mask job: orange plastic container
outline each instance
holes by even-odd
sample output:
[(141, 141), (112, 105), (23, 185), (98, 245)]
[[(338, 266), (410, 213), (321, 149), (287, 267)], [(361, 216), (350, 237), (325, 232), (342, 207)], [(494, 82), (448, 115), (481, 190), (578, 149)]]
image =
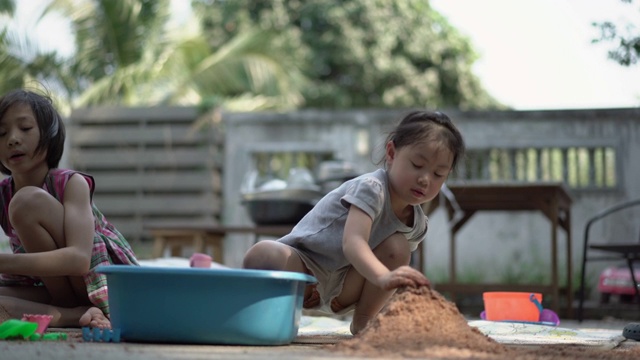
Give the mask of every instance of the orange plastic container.
[[(485, 308), (485, 314), (486, 320), (495, 321), (519, 321), (538, 322), (540, 319), (540, 310), (536, 304), (530, 299), (532, 292), (483, 292), (483, 300)], [(542, 301), (542, 294), (538, 293), (532, 293), (540, 304)]]

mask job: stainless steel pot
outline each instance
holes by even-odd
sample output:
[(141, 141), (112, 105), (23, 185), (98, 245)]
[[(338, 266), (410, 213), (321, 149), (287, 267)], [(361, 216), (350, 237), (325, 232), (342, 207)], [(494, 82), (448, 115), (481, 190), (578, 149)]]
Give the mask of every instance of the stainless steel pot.
[(258, 225), (293, 225), (300, 221), (315, 205), (319, 201), (323, 195), (322, 191), (309, 189), (296, 189), (289, 188), (279, 190), (259, 191), (242, 194), (242, 198), (241, 202), (246, 208), (253, 222)]

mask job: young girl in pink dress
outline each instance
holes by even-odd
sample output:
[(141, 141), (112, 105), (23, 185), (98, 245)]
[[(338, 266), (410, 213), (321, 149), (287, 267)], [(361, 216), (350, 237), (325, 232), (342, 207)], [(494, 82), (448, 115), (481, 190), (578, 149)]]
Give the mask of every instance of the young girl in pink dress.
[(49, 97), (24, 90), (15, 90), (0, 98), (0, 171), (7, 176), (0, 183), (0, 224), (9, 239), (12, 253), (0, 253), (0, 311), (14, 318), (21, 318), (23, 314), (52, 314), (50, 326), (63, 327), (87, 326), (105, 328), (110, 327), (106, 277), (94, 271), (97, 266), (112, 264), (138, 264), (135, 255), (127, 241), (105, 218), (92, 201), (95, 185), (93, 177), (76, 171), (58, 168), (65, 141), (64, 123)]

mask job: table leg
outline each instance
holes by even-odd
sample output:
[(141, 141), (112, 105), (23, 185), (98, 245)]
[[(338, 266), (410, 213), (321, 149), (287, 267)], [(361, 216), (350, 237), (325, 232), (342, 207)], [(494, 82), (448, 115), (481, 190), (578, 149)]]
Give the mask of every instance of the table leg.
[(552, 294), (552, 308), (557, 314), (559, 310), (559, 292), (558, 265), (557, 242), (558, 215), (558, 206), (557, 202), (554, 197), (551, 201), (550, 213), (551, 227), (551, 272), (552, 280), (551, 278)]
[(194, 253), (204, 253), (204, 235), (201, 233), (197, 233), (193, 235), (193, 249)]
[(425, 274), (424, 263), (424, 240), (417, 246), (419, 247), (415, 250), (418, 252), (417, 256), (417, 260), (416, 269), (421, 272)]
[(565, 227), (566, 238), (567, 260), (566, 258), (567, 264), (567, 318), (573, 319), (573, 283), (572, 260), (572, 245), (570, 213), (569, 209), (566, 210)]
[[(450, 239), (450, 251), (449, 282), (452, 286), (454, 289), (457, 282), (456, 273), (456, 254), (455, 233), (452, 231)], [(450, 293), (450, 300), (455, 303), (456, 299), (456, 293), (452, 290)]]
[(213, 248), (213, 260), (218, 263), (220, 264), (224, 264), (224, 260), (223, 247), (224, 236), (223, 236), (213, 235), (215, 236), (210, 236), (212, 248)]
[[(456, 268), (456, 236), (457, 232), (461, 229), (464, 224), (466, 224), (475, 213), (475, 210), (469, 210), (464, 213), (463, 217), (457, 220), (457, 222), (453, 222), (453, 213), (449, 213), (450, 241), (450, 250), (449, 275), (450, 273), (449, 283), (453, 285), (452, 288), (455, 288), (457, 283)], [(451, 301), (455, 302), (456, 293), (453, 291), (451, 291), (450, 296)]]
[(167, 241), (165, 237), (156, 235), (154, 238), (154, 243), (152, 251), (152, 258), (158, 258), (162, 257), (165, 247), (166, 247)]
[(171, 248), (170, 251), (172, 257), (182, 257), (182, 243), (176, 244), (176, 242), (172, 242), (170, 245)]

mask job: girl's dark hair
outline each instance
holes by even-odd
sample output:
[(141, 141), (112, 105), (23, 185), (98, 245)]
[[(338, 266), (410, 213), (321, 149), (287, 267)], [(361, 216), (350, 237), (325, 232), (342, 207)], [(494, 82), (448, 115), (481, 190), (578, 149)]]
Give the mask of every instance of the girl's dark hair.
[(464, 156), (465, 150), (465, 145), (464, 140), (460, 132), (456, 127), (448, 116), (440, 112), (424, 111), (412, 111), (403, 118), (393, 131), (391, 131), (386, 140), (385, 144), (392, 140), (396, 149), (422, 142), (438, 142), (447, 147), (453, 153), (452, 171), (455, 170), (459, 160)]
[[(53, 105), (52, 99), (47, 95), (38, 94), (32, 91), (20, 89), (9, 92), (0, 98), (0, 119), (2, 119), (9, 108), (15, 105), (24, 104), (30, 107), (34, 115), (38, 125), (40, 135), (40, 139), (35, 153), (40, 153), (44, 151), (47, 153), (46, 160), (49, 168), (57, 168), (63, 153), (65, 137), (65, 129), (64, 124), (60, 115)], [(11, 175), (10, 170), (0, 163), (0, 172), (7, 175)]]

